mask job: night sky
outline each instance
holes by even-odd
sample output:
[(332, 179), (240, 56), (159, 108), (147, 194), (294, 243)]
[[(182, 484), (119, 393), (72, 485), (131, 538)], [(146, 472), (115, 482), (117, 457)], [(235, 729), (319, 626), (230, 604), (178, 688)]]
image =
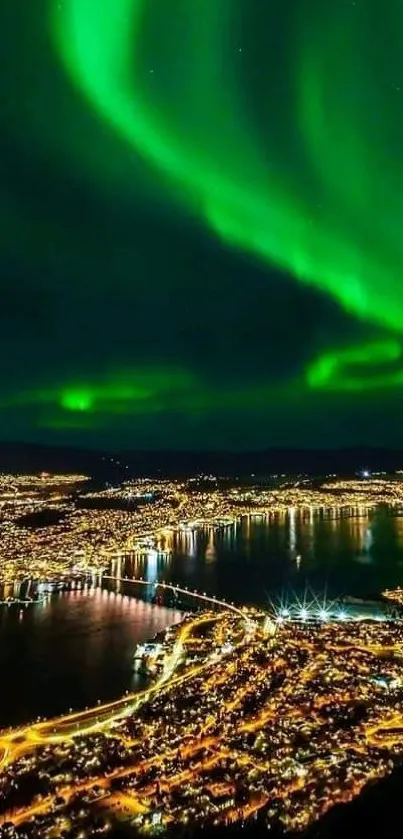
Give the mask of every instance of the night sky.
[(0, 11), (0, 160), (2, 169), (0, 255), (1, 284), (0, 325), (1, 356), (0, 438), (112, 448), (244, 449), (278, 447), (331, 447), (362, 444), (402, 447), (403, 337), (403, 12), (400, 0), (156, 0), (2, 0)]

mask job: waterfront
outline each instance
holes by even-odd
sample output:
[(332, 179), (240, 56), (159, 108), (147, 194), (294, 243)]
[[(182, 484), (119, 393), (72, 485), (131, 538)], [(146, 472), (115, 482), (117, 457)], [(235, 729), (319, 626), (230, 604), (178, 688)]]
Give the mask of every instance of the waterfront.
[[(71, 707), (82, 708), (97, 701), (117, 697), (142, 685), (141, 676), (133, 674), (132, 659), (136, 644), (150, 637), (180, 617), (179, 602), (173, 611), (133, 597), (151, 600), (155, 592), (152, 583), (161, 580), (178, 583), (239, 602), (257, 603), (264, 606), (280, 592), (303, 592), (306, 586), (320, 594), (327, 590), (329, 597), (339, 595), (371, 596), (385, 588), (400, 585), (403, 577), (403, 519), (384, 508), (374, 511), (356, 511), (350, 515), (332, 509), (318, 512), (292, 511), (267, 517), (243, 517), (238, 523), (225, 528), (184, 529), (165, 533), (158, 545), (166, 554), (130, 555), (114, 561), (110, 569), (115, 576), (141, 577), (151, 582), (148, 588), (108, 582), (110, 592), (90, 589), (57, 594), (46, 603), (23, 608), (3, 606), (0, 610), (0, 667), (8, 689), (0, 698), (0, 723), (5, 725), (65, 712)], [(173, 604), (170, 594), (163, 602)]]
[[(401, 664), (403, 637), (401, 620), (374, 621), (272, 620), (258, 608), (240, 609), (197, 594), (206, 604), (200, 615), (190, 615), (165, 635), (163, 668), (160, 678), (146, 690), (84, 711), (2, 733), (0, 741), (2, 836), (12, 839), (70, 837), (98, 834), (114, 835), (114, 828), (137, 828), (143, 836), (167, 828), (172, 836), (186, 824), (191, 836), (194, 828), (242, 824), (255, 815), (261, 827), (303, 831), (336, 804), (352, 800), (370, 782), (384, 777), (401, 765), (403, 725)], [(387, 594), (393, 600), (401, 601), (402, 589)]]
[(105, 590), (89, 589), (84, 592), (74, 591), (57, 594), (45, 604), (32, 605), (22, 610), (14, 606), (0, 609), (0, 665), (3, 683), (8, 687), (0, 693), (0, 727), (32, 720), (39, 716), (51, 716), (96, 703), (98, 699), (106, 700), (121, 696), (127, 690), (138, 690), (145, 685), (144, 677), (133, 672), (133, 653), (136, 645), (182, 619), (179, 611), (143, 602), (129, 595), (109, 593)]
[(242, 516), (237, 523), (227, 527), (174, 530), (165, 534), (158, 542), (158, 547), (168, 552), (168, 556), (130, 557), (112, 562), (111, 571), (118, 576), (141, 576), (146, 579), (172, 581), (235, 601), (267, 605), (268, 598), (281, 592), (303, 592), (306, 587), (318, 593), (326, 592), (331, 598), (346, 595), (365, 598), (376, 596), (382, 589), (399, 585), (403, 579), (403, 516), (383, 506), (373, 510), (357, 509), (290, 510), (265, 516)]

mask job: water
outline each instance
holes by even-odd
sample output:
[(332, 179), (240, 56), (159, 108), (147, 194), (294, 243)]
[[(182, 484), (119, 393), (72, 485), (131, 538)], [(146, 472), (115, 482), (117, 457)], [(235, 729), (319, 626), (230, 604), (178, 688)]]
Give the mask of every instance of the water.
[(385, 507), (369, 513), (358, 509), (343, 512), (333, 509), (317, 512), (307, 510), (302, 513), (295, 511), (264, 517), (244, 517), (236, 525), (218, 530), (182, 531), (167, 534), (160, 542), (160, 547), (173, 551), (170, 558), (149, 559), (131, 558), (113, 564), (113, 573), (177, 582), (239, 602), (253, 602), (264, 606), (269, 597), (283, 589), (302, 591), (308, 586), (317, 592), (327, 591), (330, 596), (350, 595), (362, 597), (374, 596), (384, 588), (403, 584), (403, 516), (396, 515)]
[(0, 667), (1, 679), (0, 702), (0, 727), (35, 719), (38, 715), (51, 716), (93, 704), (98, 700), (119, 697), (127, 690), (140, 689), (144, 683), (141, 676), (133, 672), (133, 653), (136, 645), (181, 619), (179, 611), (143, 602), (126, 595), (118, 595), (97, 589), (85, 593), (70, 592), (57, 595), (44, 605), (31, 606), (21, 611), (16, 607), (1, 607), (0, 612)]
[[(327, 591), (329, 597), (339, 595), (374, 596), (384, 588), (403, 584), (403, 517), (381, 508), (371, 514), (359, 509), (341, 514), (333, 509), (321, 513), (292, 511), (263, 518), (243, 518), (237, 525), (217, 530), (167, 532), (161, 540), (160, 547), (171, 552), (169, 556), (127, 557), (115, 561), (110, 570), (117, 576), (143, 577), (153, 583), (159, 579), (178, 583), (238, 602), (268, 603), (269, 598), (285, 591), (303, 592), (307, 586), (315, 592)], [(20, 612), (14, 607), (0, 609), (0, 726), (67, 711), (69, 707), (81, 708), (100, 699), (114, 698), (142, 685), (131, 669), (134, 646), (180, 618), (179, 611), (142, 602), (130, 596), (132, 591), (141, 597), (139, 586), (107, 584), (112, 592), (93, 590), (86, 594), (74, 592), (59, 595), (45, 605), (32, 606)], [(151, 584), (144, 596), (151, 598), (155, 590)]]

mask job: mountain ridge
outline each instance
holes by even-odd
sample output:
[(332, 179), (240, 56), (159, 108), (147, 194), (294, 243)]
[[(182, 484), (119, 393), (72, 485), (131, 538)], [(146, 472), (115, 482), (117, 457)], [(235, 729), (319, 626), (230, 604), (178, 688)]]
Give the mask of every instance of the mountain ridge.
[(262, 477), (280, 473), (297, 475), (302, 473), (312, 476), (321, 476), (333, 473), (344, 476), (351, 475), (360, 470), (392, 472), (403, 467), (403, 450), (364, 446), (337, 449), (269, 448), (257, 451), (193, 451), (164, 449), (160, 450), (116, 450), (112, 451), (14, 441), (0, 441), (0, 471), (37, 473), (41, 471), (62, 472), (82, 472), (86, 474), (118, 472), (134, 475), (155, 475), (180, 476), (211, 473), (231, 477), (256, 476)]

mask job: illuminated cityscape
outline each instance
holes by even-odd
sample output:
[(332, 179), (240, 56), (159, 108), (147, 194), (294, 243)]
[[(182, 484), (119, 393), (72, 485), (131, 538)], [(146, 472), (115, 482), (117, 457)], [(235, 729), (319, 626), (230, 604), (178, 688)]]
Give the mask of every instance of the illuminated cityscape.
[[(403, 482), (399, 478), (373, 478), (366, 481), (329, 479), (315, 488), (306, 480), (295, 480), (290, 484), (284, 479), (273, 486), (230, 484), (222, 486), (218, 479), (210, 476), (206, 479), (182, 481), (145, 479), (126, 482), (118, 487), (85, 492), (85, 476), (0, 476), (0, 581), (6, 585), (27, 579), (48, 581), (73, 572), (91, 574), (106, 570), (112, 558), (130, 552), (142, 552), (161, 549), (163, 539), (169, 550), (169, 533), (178, 528), (191, 530), (204, 526), (230, 525), (242, 516), (267, 516), (298, 511), (307, 516), (322, 510), (324, 515), (333, 517), (376, 508), (381, 502), (397, 509), (403, 508)], [(56, 522), (40, 521), (41, 514), (52, 514)]]
[(252, 608), (236, 609), (206, 598), (206, 609), (167, 631), (159, 649), (162, 666), (157, 681), (143, 693), (54, 720), (2, 733), (0, 739), (2, 836), (53, 836), (63, 829), (65, 837), (83, 833), (100, 818), (104, 833), (121, 821), (146, 831), (169, 825), (229, 825), (261, 812), (266, 824), (280, 823), (288, 830), (303, 829), (336, 803), (354, 798), (368, 781), (385, 776), (401, 758), (403, 728), (401, 663), (403, 652), (403, 622), (350, 621), (347, 616), (335, 623), (321, 613), (303, 614), (298, 621), (276, 617)]
[(311, 516), (313, 511), (326, 519), (371, 511), (383, 503), (396, 512), (403, 504), (403, 484), (398, 476), (345, 481), (332, 477), (316, 485), (306, 479), (280, 480), (268, 485), (223, 481), (210, 475), (184, 481), (140, 479), (109, 488), (90, 489), (85, 475), (2, 476), (0, 484), (2, 604), (40, 602), (37, 597), (50, 598), (53, 584), (132, 585), (133, 597), (149, 592), (156, 600), (169, 594), (184, 611), (183, 619), (132, 651), (133, 669), (148, 675), (146, 688), (54, 719), (42, 720), (0, 732), (0, 837), (84, 837), (98, 831), (110, 836), (120, 826), (143, 834), (244, 824), (257, 817), (266, 828), (301, 831), (318, 821), (333, 805), (354, 799), (369, 782), (389, 775), (403, 758), (402, 668), (403, 650), (402, 589), (388, 589), (379, 594), (381, 607), (368, 613), (364, 602), (354, 608), (347, 601), (304, 593), (269, 599), (265, 608), (239, 603), (154, 577), (123, 577), (121, 557), (132, 552), (169, 559), (174, 534), (206, 528), (225, 528), (242, 518), (288, 514), (292, 537), (294, 514)]

